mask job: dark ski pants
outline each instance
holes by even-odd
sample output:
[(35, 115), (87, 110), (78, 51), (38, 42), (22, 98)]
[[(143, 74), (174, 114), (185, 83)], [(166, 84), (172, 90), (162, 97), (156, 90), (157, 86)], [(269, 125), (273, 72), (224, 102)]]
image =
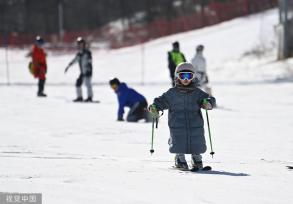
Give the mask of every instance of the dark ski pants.
[(170, 69), (169, 67), (171, 81), (172, 85), (173, 88), (175, 85), (175, 80), (174, 82), (175, 77), (175, 73), (173, 72), (175, 72), (175, 68), (173, 69), (174, 68)]
[(43, 79), (39, 79), (38, 84), (38, 94), (43, 94), (44, 90), (45, 82), (47, 80)]
[(84, 82), (86, 87), (87, 88), (87, 92), (88, 98), (92, 98), (93, 97), (93, 93), (91, 79), (93, 77), (89, 76), (85, 76), (81, 74), (76, 81), (76, 90), (77, 96), (78, 98), (82, 98), (82, 89), (81, 87)]
[(130, 110), (127, 116), (126, 120), (129, 122), (136, 122), (141, 119), (146, 119), (147, 122), (148, 120), (148, 116), (147, 107), (148, 105), (146, 101), (141, 101), (143, 102), (138, 102), (133, 105)]

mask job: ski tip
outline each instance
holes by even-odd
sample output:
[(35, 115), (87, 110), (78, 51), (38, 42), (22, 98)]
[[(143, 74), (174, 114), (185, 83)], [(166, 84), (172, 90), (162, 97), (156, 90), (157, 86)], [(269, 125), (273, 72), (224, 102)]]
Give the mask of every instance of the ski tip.
[(172, 169), (184, 172), (190, 172), (190, 169), (188, 168), (179, 168), (175, 166), (172, 166)]

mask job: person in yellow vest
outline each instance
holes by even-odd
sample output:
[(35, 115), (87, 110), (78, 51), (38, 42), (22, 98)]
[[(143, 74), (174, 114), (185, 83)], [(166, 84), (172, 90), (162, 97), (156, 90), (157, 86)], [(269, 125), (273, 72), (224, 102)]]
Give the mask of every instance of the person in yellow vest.
[(183, 62), (187, 62), (186, 61), (184, 54), (181, 52), (180, 51), (180, 46), (178, 41), (175, 42), (171, 44), (173, 48), (171, 52), (170, 50), (168, 53), (168, 67), (170, 71), (170, 75), (172, 83), (173, 88), (175, 84), (174, 77), (175, 70), (177, 66), (178, 65)]

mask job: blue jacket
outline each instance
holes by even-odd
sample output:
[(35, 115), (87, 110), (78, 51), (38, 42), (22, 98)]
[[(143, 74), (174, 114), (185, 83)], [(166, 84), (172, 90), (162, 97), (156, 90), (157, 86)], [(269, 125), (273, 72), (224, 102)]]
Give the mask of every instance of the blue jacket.
[(119, 86), (117, 91), (116, 92), (118, 98), (119, 106), (118, 113), (118, 117), (122, 118), (124, 113), (124, 107), (128, 107), (131, 108), (135, 103), (140, 102), (146, 101), (145, 97), (140, 94), (133, 89), (128, 87), (125, 83), (121, 83)]

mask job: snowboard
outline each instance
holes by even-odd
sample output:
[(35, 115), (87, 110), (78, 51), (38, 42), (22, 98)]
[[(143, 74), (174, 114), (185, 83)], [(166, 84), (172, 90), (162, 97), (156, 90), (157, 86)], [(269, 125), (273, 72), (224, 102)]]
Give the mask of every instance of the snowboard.
[(100, 101), (98, 100), (94, 100), (90, 102), (82, 101), (71, 101), (74, 103), (80, 103), (87, 104), (100, 103)]
[(90, 102), (83, 102), (86, 103), (90, 103), (88, 104), (93, 103), (100, 103), (100, 101), (98, 100), (94, 100)]

